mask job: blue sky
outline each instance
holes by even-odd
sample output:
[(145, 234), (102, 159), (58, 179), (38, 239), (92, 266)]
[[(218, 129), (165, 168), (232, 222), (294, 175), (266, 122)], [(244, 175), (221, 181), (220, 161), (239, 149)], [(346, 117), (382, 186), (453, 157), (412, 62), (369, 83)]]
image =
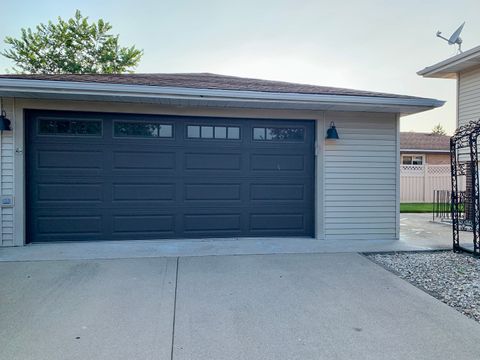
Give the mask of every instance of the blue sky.
[[(480, 44), (480, 4), (478, 0), (450, 1), (418, 1), (405, 0), (399, 1), (245, 0), (240, 1), (218, 0), (189, 1), (183, 0), (92, 1), (24, 0), (5, 2), (2, 6), (0, 37), (19, 35), (21, 27), (31, 27), (59, 16), (66, 18), (72, 16), (77, 8), (93, 20), (101, 18), (110, 22), (115, 33), (119, 33), (122, 45), (135, 45), (146, 52), (136, 72), (208, 72), (388, 92), (437, 98), (448, 101), (447, 105), (440, 109), (402, 119), (401, 130), (430, 131), (435, 124), (440, 123), (451, 133), (455, 126), (455, 82), (451, 80), (424, 79), (416, 75), (416, 71), (455, 54), (455, 49), (434, 36), (437, 30), (442, 30), (445, 35), (450, 35), (461, 22), (467, 21), (462, 36), (465, 50)], [(0, 60), (0, 71), (4, 72), (13, 65), (3, 56)]]

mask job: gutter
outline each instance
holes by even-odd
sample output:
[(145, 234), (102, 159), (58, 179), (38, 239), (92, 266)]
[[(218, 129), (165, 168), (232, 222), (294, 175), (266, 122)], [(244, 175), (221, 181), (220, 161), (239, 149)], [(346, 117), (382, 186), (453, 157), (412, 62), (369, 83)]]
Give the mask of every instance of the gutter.
[(415, 107), (429, 109), (442, 106), (445, 102), (440, 100), (425, 98), (405, 98), (373, 96), (362, 96), (315, 94), (279, 93), (252, 91), (224, 90), (169, 87), (142, 85), (111, 84), (40, 80), (10, 79), (0, 79), (0, 96), (8, 96), (17, 93), (33, 96), (39, 94), (87, 96), (98, 96), (134, 98), (141, 97), (147, 99), (207, 100), (237, 102), (249, 101), (262, 102), (274, 102), (312, 104), (329, 104), (386, 106)]

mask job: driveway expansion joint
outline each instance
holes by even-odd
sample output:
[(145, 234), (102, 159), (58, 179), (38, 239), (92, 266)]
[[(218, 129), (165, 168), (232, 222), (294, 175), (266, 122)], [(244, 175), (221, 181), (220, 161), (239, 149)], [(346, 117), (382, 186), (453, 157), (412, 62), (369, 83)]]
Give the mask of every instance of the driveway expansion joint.
[(175, 331), (175, 324), (176, 310), (177, 296), (178, 276), (179, 261), (179, 257), (177, 257), (176, 260), (176, 271), (175, 280), (174, 301), (173, 308), (172, 329), (172, 334), (171, 339), (172, 337), (171, 350), (171, 357), (170, 355), (171, 360), (173, 360), (174, 354)]

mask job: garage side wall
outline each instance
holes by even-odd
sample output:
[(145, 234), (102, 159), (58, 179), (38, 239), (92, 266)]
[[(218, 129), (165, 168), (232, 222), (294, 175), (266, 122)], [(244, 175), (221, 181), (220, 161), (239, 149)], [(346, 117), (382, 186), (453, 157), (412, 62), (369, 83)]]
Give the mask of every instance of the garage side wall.
[(325, 117), (325, 125), (327, 129), (331, 121), (336, 124), (340, 140), (326, 140), (324, 153), (325, 165), (324, 185), (325, 203), (325, 236), (326, 240), (398, 239), (398, 204), (399, 162), (397, 116), (393, 114), (371, 113), (356, 113), (326, 112)]
[[(3, 131), (0, 138), (0, 147), (1, 151), (0, 162), (0, 193), (1, 197), (12, 197), (14, 193), (14, 142), (13, 131)], [(0, 209), (1, 226), (0, 233), (0, 246), (10, 246), (14, 245), (13, 223), (13, 210), (14, 210), (13, 206), (2, 206)], [(12, 130), (15, 125), (13, 110), (13, 99), (4, 99), (3, 102), (4, 109), (6, 112), (7, 118), (11, 120), (11, 124)]]

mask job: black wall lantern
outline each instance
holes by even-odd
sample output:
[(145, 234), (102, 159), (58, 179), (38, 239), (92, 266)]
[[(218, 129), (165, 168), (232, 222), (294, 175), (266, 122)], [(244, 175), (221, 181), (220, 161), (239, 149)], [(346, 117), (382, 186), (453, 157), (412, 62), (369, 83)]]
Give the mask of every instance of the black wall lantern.
[(0, 118), (0, 132), (6, 130), (6, 131), (10, 131), (11, 129), (10, 124), (11, 124), (10, 120), (6, 117), (6, 113), (2, 108)]
[(339, 139), (338, 133), (335, 126), (334, 122), (333, 121), (330, 123), (330, 127), (327, 131), (327, 134), (326, 139), (330, 139), (334, 140)]
[(0, 98), (0, 132), (4, 131), (4, 130), (9, 131), (11, 130), (11, 126), (10, 128), (11, 123), (9, 119), (7, 118), (5, 110), (3, 108), (3, 98)]

